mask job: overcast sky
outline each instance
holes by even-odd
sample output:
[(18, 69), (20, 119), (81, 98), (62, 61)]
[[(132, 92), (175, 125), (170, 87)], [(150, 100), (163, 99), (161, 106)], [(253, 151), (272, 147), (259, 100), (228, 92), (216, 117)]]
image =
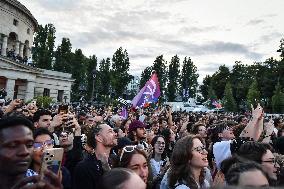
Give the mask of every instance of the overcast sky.
[(70, 39), (73, 46), (73, 51), (77, 48), (81, 48), (86, 56), (95, 54), (100, 59), (113, 56), (113, 52), (121, 46), (128, 51), (131, 65), (130, 70), (131, 74), (140, 75), (145, 67), (151, 65), (157, 56), (163, 54), (168, 62), (176, 54), (182, 59), (186, 56), (190, 56), (197, 68), (200, 75), (199, 82), (208, 74), (214, 73), (220, 65), (225, 64), (231, 68), (235, 61), (241, 61), (247, 65), (257, 61), (263, 61), (269, 57), (279, 58), (279, 53), (276, 52), (280, 44), (280, 39), (284, 37), (284, 0), (159, 0), (18, 0), (28, 8), (40, 24), (53, 23), (56, 28), (56, 46), (61, 42), (62, 36)]

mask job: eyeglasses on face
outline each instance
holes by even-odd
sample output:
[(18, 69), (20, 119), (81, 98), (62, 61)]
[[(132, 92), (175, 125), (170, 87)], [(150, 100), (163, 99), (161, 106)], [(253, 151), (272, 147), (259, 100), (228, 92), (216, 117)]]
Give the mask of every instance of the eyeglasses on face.
[(54, 142), (51, 138), (51, 140), (47, 140), (43, 142), (34, 142), (33, 146), (34, 146), (35, 149), (39, 149), (45, 147), (43, 146), (49, 147), (53, 147), (54, 146)]
[(125, 146), (122, 150), (120, 157), (120, 161), (121, 161), (124, 154), (125, 153), (130, 153), (134, 151), (136, 149), (140, 150), (144, 150), (145, 149), (143, 145), (141, 144), (137, 145), (133, 145)]
[(60, 133), (59, 137), (69, 137), (67, 136), (72, 134), (72, 132), (71, 132), (68, 131)]
[(278, 163), (276, 159), (270, 159), (272, 160), (268, 160), (260, 161), (266, 163), (270, 163), (274, 165), (275, 167)]
[(156, 145), (161, 146), (163, 145), (164, 147), (165, 143), (166, 142), (162, 142), (158, 141), (154, 144), (158, 144)]
[(200, 153), (208, 152), (207, 151), (205, 146), (199, 146), (194, 148), (193, 147), (192, 151), (196, 151)]

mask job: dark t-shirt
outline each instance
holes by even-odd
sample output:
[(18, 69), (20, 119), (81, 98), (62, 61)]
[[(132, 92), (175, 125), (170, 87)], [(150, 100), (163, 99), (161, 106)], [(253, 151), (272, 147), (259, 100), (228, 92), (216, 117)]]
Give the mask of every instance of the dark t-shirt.
[(74, 173), (73, 178), (73, 189), (99, 189), (100, 187), (100, 181), (102, 176), (104, 172), (101, 161), (96, 158), (95, 153), (94, 155), (88, 154), (86, 158), (82, 161), (78, 163), (73, 173)]

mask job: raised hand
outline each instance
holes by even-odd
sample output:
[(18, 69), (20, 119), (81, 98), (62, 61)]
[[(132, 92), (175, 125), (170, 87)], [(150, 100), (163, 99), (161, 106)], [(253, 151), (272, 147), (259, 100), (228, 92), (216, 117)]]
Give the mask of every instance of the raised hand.
[(36, 176), (26, 177), (13, 186), (12, 189), (61, 189), (63, 188), (60, 181), (60, 178), (49, 170), (44, 171), (45, 179), (41, 180), (39, 175)]
[(260, 105), (259, 102), (257, 106), (254, 110), (253, 104), (252, 106), (251, 104), (252, 112), (252, 117), (256, 119), (262, 119), (263, 117), (263, 113), (264, 115), (263, 109)]
[(265, 126), (265, 132), (266, 130), (265, 135), (267, 136), (271, 136), (273, 132), (275, 127), (274, 126), (274, 122), (272, 118), (269, 120), (270, 121), (266, 123)]

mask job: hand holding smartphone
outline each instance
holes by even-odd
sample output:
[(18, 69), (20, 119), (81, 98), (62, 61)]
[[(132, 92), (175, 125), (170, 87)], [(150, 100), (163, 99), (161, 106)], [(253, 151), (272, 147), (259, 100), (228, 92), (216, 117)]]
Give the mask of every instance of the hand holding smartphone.
[(63, 148), (53, 148), (49, 149), (45, 149), (43, 154), (41, 163), (40, 172), (40, 178), (43, 179), (44, 177), (44, 173), (47, 169), (53, 172), (54, 174), (59, 175), (59, 171), (61, 170), (62, 160), (64, 151)]

